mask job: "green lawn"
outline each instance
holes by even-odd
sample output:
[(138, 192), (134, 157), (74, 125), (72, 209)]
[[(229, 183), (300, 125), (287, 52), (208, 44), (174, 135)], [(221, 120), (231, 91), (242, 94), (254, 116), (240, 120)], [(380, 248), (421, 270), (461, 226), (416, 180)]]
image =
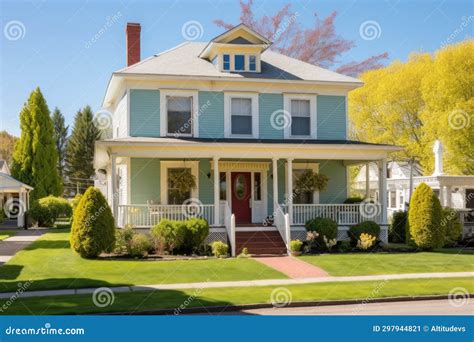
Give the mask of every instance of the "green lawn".
[[(78, 314), (108, 312), (134, 311), (164, 308), (176, 308), (185, 303), (190, 307), (214, 306), (265, 303), (270, 303), (271, 293), (277, 286), (245, 287), (192, 290), (168, 290), (127, 293), (116, 293), (112, 304), (103, 308), (96, 307), (92, 301), (92, 295), (77, 295), (52, 297), (18, 298), (11, 305), (0, 311), (0, 314), (9, 315), (41, 315), (64, 314)], [(465, 288), (469, 293), (474, 293), (474, 278), (450, 278), (446, 279), (422, 279), (356, 282), (344, 283), (324, 283), (286, 286), (285, 288), (291, 293), (292, 302), (303, 301), (315, 301), (378, 298), (388, 297), (434, 295), (447, 294), (455, 287)], [(5, 302), (0, 300), (0, 309)]]
[(438, 252), (397, 253), (342, 254), (332, 254), (308, 256), (299, 257), (303, 260), (326, 270), (330, 275), (335, 276), (368, 275), (379, 274), (414, 273), (447, 272), (451, 272), (474, 271), (474, 255), (469, 253), (461, 254), (446, 253), (443, 251)]
[(145, 284), (156, 284), (190, 282), (271, 279), (286, 278), (286, 276), (251, 259), (219, 259), (167, 261), (131, 260), (92, 260), (82, 259), (69, 248), (69, 232), (62, 230), (55, 230), (44, 235), (14, 257), (7, 263), (0, 267), (0, 292), (16, 291), (18, 282), (33, 281), (28, 290), (93, 287), (100, 286), (111, 286)]
[(8, 230), (0, 230), (0, 241), (15, 235), (17, 234), (17, 232)]

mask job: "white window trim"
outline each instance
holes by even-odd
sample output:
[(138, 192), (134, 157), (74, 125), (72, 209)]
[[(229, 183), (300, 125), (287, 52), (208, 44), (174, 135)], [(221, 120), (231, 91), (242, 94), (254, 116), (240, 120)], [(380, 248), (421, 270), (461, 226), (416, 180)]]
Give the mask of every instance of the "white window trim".
[[(309, 163), (293, 163), (292, 168), (294, 174), (294, 170), (311, 170), (314, 172), (319, 172), (319, 163), (311, 162), (307, 162)], [(320, 198), (319, 191), (314, 191), (313, 194), (313, 204), (319, 204)], [(285, 198), (288, 198), (288, 194), (290, 193), (288, 190), (288, 185), (286, 181), (285, 183)], [(285, 166), (285, 178), (286, 180), (288, 176), (287, 172), (287, 168)], [(294, 182), (293, 181), (293, 186), (295, 186)]]
[(168, 204), (168, 169), (173, 168), (190, 168), (192, 173), (196, 178), (197, 188), (191, 191), (191, 198), (199, 198), (199, 161), (160, 161), (160, 194), (161, 204)]
[[(160, 90), (160, 137), (175, 137), (173, 136), (181, 137), (199, 137), (199, 131), (198, 108), (199, 107), (198, 100), (198, 91), (188, 90)], [(167, 121), (168, 123), (167, 98), (167, 97), (174, 97), (192, 97), (192, 121), (191, 134), (182, 134), (168, 133), (167, 130), (168, 126)]]
[(310, 100), (310, 135), (305, 135), (291, 136), (291, 125), (285, 125), (284, 131), (284, 135), (285, 139), (305, 139), (309, 138), (313, 139), (317, 139), (317, 94), (311, 94), (307, 95), (303, 94), (299, 95), (293, 94), (284, 94), (284, 107), (285, 113), (291, 114), (291, 100)]
[[(225, 92), (224, 95), (224, 134), (226, 138), (258, 138), (259, 134), (259, 108), (258, 94), (254, 93), (238, 92)], [(231, 102), (232, 98), (242, 98), (251, 99), (252, 117), (252, 134), (247, 135), (239, 134), (231, 134)]]

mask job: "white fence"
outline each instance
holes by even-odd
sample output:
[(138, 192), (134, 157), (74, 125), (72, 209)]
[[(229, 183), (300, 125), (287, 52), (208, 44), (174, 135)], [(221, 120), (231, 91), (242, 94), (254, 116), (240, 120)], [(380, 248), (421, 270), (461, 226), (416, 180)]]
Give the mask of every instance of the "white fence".
[(291, 224), (294, 225), (304, 225), (309, 220), (318, 217), (330, 218), (340, 225), (351, 225), (361, 223), (359, 222), (370, 220), (381, 224), (381, 207), (379, 204), (364, 202), (357, 204), (293, 204), (293, 212)]

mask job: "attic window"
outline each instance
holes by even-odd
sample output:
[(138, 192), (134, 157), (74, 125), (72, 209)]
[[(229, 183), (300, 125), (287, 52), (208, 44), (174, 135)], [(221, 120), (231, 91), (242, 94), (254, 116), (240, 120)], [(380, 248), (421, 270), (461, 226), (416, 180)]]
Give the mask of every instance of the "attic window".
[(230, 70), (230, 55), (226, 54), (225, 54), (223, 56), (223, 70), (227, 70), (226, 71)]
[(235, 55), (234, 58), (234, 67), (235, 71), (244, 71), (245, 69), (245, 55)]

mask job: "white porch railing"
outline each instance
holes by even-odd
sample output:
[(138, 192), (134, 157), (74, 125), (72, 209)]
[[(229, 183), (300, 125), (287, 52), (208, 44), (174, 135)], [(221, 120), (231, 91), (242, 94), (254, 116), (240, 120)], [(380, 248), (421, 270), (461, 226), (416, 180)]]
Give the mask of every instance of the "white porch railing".
[(291, 239), (290, 223), (289, 214), (283, 212), (285, 211), (280, 207), (278, 207), (275, 211), (275, 215), (274, 219), (275, 225), (279, 232), (286, 246), (288, 252), (288, 254), (290, 250), (289, 247)]
[[(177, 220), (185, 220), (192, 217), (198, 217), (206, 219), (210, 226), (224, 226), (224, 215), (220, 214), (219, 222), (215, 222), (214, 211), (214, 204), (199, 205), (195, 204), (185, 205), (159, 205), (137, 204), (131, 205), (118, 205), (117, 222), (119, 228), (129, 224), (137, 228), (149, 228), (159, 223), (162, 219)], [(226, 204), (221, 204), (220, 209), (221, 213), (226, 208)]]
[(304, 225), (309, 220), (318, 217), (330, 218), (340, 225), (351, 225), (359, 223), (363, 221), (371, 220), (381, 224), (381, 206), (374, 203), (361, 203), (359, 204), (293, 204), (293, 212), (292, 225)]

